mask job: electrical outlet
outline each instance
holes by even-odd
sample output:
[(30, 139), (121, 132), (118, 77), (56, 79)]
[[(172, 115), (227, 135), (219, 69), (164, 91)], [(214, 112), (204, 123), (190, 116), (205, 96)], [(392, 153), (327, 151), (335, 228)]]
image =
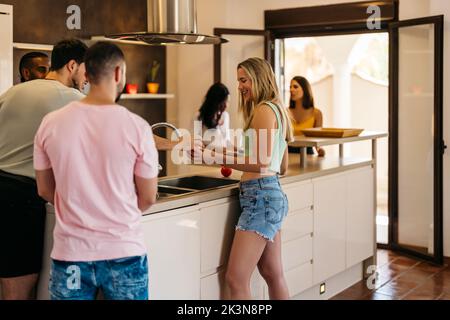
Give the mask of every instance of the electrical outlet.
[(320, 295), (323, 295), (326, 291), (326, 284), (324, 283), (323, 282), (320, 286)]

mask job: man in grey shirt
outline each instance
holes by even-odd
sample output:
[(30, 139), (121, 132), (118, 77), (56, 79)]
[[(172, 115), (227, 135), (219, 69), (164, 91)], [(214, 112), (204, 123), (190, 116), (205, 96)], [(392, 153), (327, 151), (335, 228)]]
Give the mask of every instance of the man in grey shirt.
[(0, 213), (0, 282), (3, 299), (16, 299), (23, 300), (33, 298), (35, 288), (41, 268), (44, 230), (45, 226), (45, 203), (37, 194), (33, 165), (33, 147), (34, 137), (44, 116), (49, 113), (62, 107), (73, 101), (80, 100), (85, 96), (80, 92), (86, 81), (85, 74), (84, 57), (87, 47), (83, 42), (74, 40), (64, 40), (55, 45), (52, 53), (51, 68), (46, 79), (30, 81), (13, 87), (0, 97), (0, 202), (2, 207)]

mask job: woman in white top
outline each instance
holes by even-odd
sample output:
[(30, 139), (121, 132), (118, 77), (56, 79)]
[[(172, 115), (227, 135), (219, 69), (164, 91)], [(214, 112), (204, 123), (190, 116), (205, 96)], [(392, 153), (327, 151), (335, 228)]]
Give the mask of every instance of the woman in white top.
[(201, 135), (205, 144), (208, 145), (211, 143), (218, 147), (226, 147), (231, 145), (229, 128), (230, 130), (230, 116), (226, 110), (229, 102), (229, 91), (227, 87), (219, 82), (210, 87), (206, 95), (203, 103), (196, 115), (195, 115), (193, 123), (193, 131), (195, 135)]

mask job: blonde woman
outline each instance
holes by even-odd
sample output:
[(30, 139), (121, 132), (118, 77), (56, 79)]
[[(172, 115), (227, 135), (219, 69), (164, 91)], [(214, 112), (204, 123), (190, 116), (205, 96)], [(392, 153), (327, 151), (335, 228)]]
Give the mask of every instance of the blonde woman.
[[(256, 267), (268, 285), (270, 299), (289, 299), (288, 290), (284, 276), (281, 259), (281, 242), (280, 231), (281, 225), (288, 211), (288, 205), (287, 198), (280, 186), (278, 175), (286, 172), (288, 165), (287, 142), (292, 140), (293, 134), (287, 109), (281, 106), (281, 101), (273, 70), (267, 61), (257, 58), (251, 58), (239, 64), (237, 69), (240, 97), (240, 108), (244, 116), (246, 140), (244, 161), (237, 161), (236, 157), (232, 159), (224, 154), (222, 161), (226, 161), (227, 166), (243, 172), (240, 185), (240, 203), (242, 212), (238, 222), (229, 259), (226, 276), (226, 282), (230, 291), (230, 299), (251, 299), (250, 282), (251, 277)], [(208, 156), (217, 158), (217, 154), (212, 152)]]

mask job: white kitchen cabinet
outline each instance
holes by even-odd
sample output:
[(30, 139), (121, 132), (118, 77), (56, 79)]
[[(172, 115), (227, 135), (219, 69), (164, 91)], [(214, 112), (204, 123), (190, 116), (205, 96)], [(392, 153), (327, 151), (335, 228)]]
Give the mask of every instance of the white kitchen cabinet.
[(143, 217), (143, 229), (145, 236), (146, 245), (148, 249), (149, 271), (149, 295), (151, 300), (169, 299), (180, 300), (195, 300), (200, 298), (200, 214), (198, 206), (191, 206), (193, 207), (184, 208)]
[(219, 272), (205, 277), (201, 279), (201, 300), (220, 300), (225, 299), (229, 295), (226, 291), (225, 278), (225, 269)]
[[(225, 268), (220, 271), (216, 273), (202, 278), (201, 281), (201, 300), (216, 300), (229, 299), (229, 292), (227, 287), (225, 283), (225, 276), (226, 270)], [(257, 269), (253, 273), (251, 280), (250, 287), (252, 295), (252, 299), (259, 300), (264, 299), (264, 293), (265, 283), (263, 279), (259, 273)]]
[(346, 174), (337, 174), (313, 180), (314, 190), (314, 222), (313, 245), (314, 250), (313, 259), (313, 282), (316, 284), (344, 270), (346, 266), (346, 181)]
[(372, 256), (374, 252), (374, 229), (375, 222), (374, 186), (374, 168), (368, 167), (363, 169), (352, 171), (347, 175), (347, 201), (346, 248), (346, 267), (348, 268)]
[[(310, 180), (283, 185), (289, 200), (290, 209), (282, 227), (282, 263), (291, 297), (297, 296), (323, 282), (332, 283), (339, 277), (346, 275), (340, 272), (349, 270), (374, 254), (374, 169), (370, 166), (359, 168)], [(227, 261), (231, 247), (236, 223), (240, 213), (238, 197), (234, 196), (142, 217), (142, 226), (148, 251), (150, 299), (219, 299), (229, 297), (224, 281)], [(43, 275), (39, 287), (39, 299), (48, 299), (48, 274), (54, 215), (50, 213), (47, 217), (47, 225)], [(269, 299), (267, 286), (256, 269), (251, 280), (252, 298), (257, 299)]]
[(285, 272), (285, 277), (287, 284), (289, 292), (290, 297), (293, 297), (300, 293), (309, 288), (313, 285), (312, 272), (313, 274), (313, 264), (309, 261), (305, 263), (290, 270)]
[(0, 4), (0, 71), (0, 95), (2, 94), (13, 85), (13, 6)]
[(50, 256), (53, 246), (53, 232), (56, 220), (55, 214), (47, 214), (45, 224), (46, 222), (45, 231), (44, 243), (43, 256), (42, 267), (39, 279), (37, 290), (37, 300), (50, 300), (49, 288), (48, 290), (50, 277), (51, 261)]
[(314, 205), (313, 262), (313, 283), (317, 284), (357, 264), (374, 255), (375, 240), (374, 235), (375, 218), (374, 211), (375, 206), (374, 197), (374, 169), (370, 166), (313, 180), (314, 190)]
[(240, 207), (238, 197), (233, 197), (206, 203), (200, 205), (200, 219), (201, 241), (201, 275), (207, 275), (217, 272), (217, 269), (225, 265), (227, 261), (230, 252), (236, 226), (240, 213)]
[(284, 185), (281, 187), (287, 196), (289, 204), (289, 212), (293, 212), (302, 209), (307, 208), (312, 206), (313, 202), (313, 187), (311, 182), (312, 181), (309, 180), (301, 182)]
[(287, 242), (304, 236), (309, 235), (313, 232), (313, 211), (309, 207), (302, 210), (294, 211), (290, 211), (284, 221), (282, 227), (281, 231), (282, 243)]
[(282, 244), (282, 264), (285, 271), (292, 269), (312, 260), (313, 254), (312, 236), (309, 234), (304, 237), (287, 242)]
[[(228, 297), (228, 293), (225, 283), (226, 264), (228, 259), (235, 231), (235, 227), (241, 211), (238, 197), (232, 197), (200, 204), (201, 255), (201, 272), (202, 276), (201, 283), (201, 299), (212, 300), (222, 299)], [(257, 269), (252, 276), (250, 286), (253, 299), (264, 299), (264, 282)]]

